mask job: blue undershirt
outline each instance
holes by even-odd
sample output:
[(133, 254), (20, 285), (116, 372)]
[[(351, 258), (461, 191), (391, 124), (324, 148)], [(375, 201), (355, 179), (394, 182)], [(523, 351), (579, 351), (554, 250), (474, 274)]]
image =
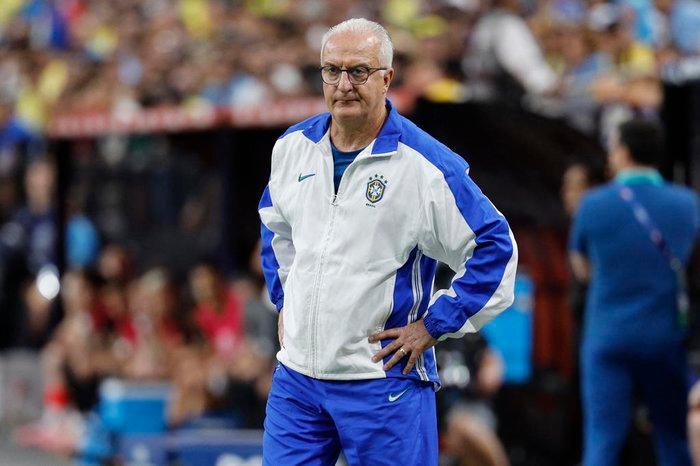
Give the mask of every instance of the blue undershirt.
[(349, 164), (353, 162), (356, 157), (364, 148), (358, 150), (345, 152), (337, 149), (331, 140), (331, 146), (334, 163), (334, 180), (335, 192), (337, 193), (340, 181), (342, 176)]

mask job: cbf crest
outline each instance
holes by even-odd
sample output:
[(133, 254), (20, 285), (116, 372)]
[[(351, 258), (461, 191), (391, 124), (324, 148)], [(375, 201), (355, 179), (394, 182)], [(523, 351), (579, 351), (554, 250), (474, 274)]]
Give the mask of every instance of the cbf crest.
[(366, 194), (366, 198), (373, 204), (378, 202), (382, 199), (388, 183), (386, 179), (381, 175), (376, 174), (369, 178), (369, 182), (367, 183)]

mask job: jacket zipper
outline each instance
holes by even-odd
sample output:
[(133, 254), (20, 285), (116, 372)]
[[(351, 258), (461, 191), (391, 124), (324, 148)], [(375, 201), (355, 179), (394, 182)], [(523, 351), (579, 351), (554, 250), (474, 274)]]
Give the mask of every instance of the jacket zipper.
[[(319, 258), (319, 263), (314, 281), (314, 294), (313, 303), (309, 318), (311, 333), (310, 343), (311, 367), (312, 377), (317, 378), (318, 374), (317, 348), (318, 346), (318, 315), (320, 304), (323, 277), (323, 271), (328, 245), (332, 236), (333, 228), (338, 205), (338, 193), (340, 193), (343, 182), (347, 175), (349, 170), (355, 166), (358, 162), (359, 153), (354, 161), (350, 163), (341, 177), (337, 192), (333, 186), (333, 194), (330, 201), (331, 206), (326, 234), (324, 239)], [(331, 174), (331, 184), (333, 183), (332, 172)]]
[(318, 375), (317, 348), (318, 344), (318, 314), (319, 310), (322, 285), (324, 264), (327, 251), (328, 245), (332, 236), (338, 198), (337, 194), (333, 194), (330, 202), (331, 208), (329, 216), (328, 225), (322, 247), (315, 279), (314, 299), (310, 317), (311, 325), (311, 337), (310, 341), (311, 349), (311, 365), (312, 377), (316, 378)]

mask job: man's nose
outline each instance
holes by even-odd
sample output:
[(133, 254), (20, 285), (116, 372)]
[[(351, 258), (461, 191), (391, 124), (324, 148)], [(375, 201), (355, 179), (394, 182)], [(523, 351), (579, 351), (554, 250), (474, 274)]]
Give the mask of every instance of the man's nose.
[(338, 89), (346, 92), (352, 90), (354, 86), (353, 85), (350, 81), (348, 71), (344, 70), (341, 73), (339, 81), (337, 85)]

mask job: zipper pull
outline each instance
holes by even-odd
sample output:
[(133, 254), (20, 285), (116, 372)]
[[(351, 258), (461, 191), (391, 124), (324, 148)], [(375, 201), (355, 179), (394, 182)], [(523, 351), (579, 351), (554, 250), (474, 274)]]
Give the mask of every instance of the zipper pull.
[(337, 201), (338, 197), (337, 194), (333, 194), (331, 201), (331, 205), (335, 206), (337, 205)]

